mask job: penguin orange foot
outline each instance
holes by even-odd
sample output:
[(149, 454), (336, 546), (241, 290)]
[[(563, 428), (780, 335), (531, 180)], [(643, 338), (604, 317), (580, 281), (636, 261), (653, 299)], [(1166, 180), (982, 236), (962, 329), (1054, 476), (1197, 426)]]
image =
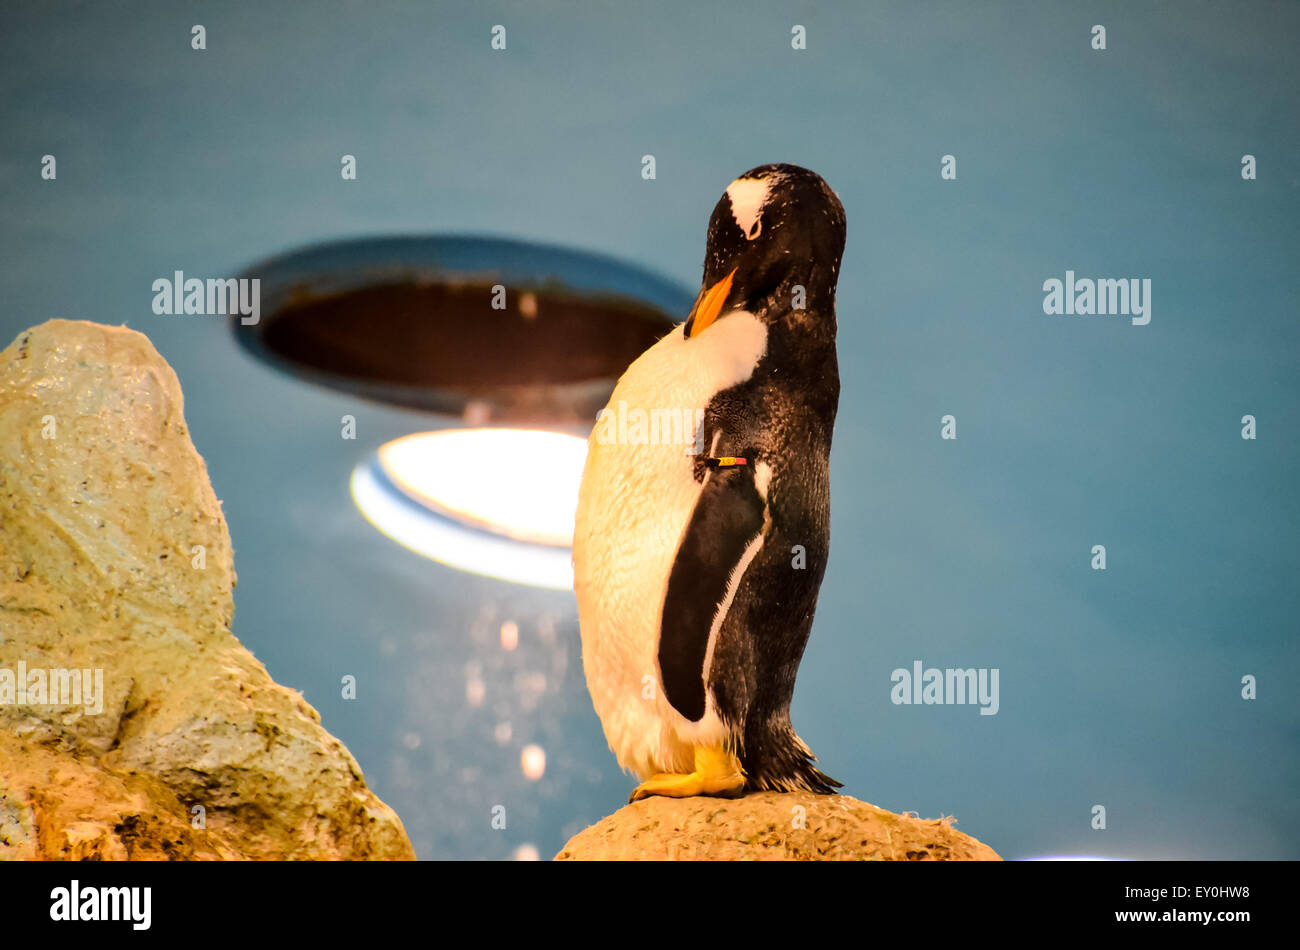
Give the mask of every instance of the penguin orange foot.
[(679, 798), (698, 796), (739, 797), (744, 794), (745, 776), (738, 757), (723, 746), (695, 747), (694, 754), (695, 771), (685, 774), (659, 773), (639, 785), (629, 797), (629, 803), (655, 795)]

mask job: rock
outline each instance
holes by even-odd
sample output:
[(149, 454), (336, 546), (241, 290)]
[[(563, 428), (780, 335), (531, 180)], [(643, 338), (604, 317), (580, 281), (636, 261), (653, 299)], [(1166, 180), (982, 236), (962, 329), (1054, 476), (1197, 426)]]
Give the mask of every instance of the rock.
[(629, 805), (571, 838), (555, 860), (1001, 860), (990, 847), (955, 829), (951, 818), (928, 820), (897, 814), (843, 795), (827, 796), (806, 792), (758, 792), (736, 800), (702, 797), (680, 799), (653, 797)]
[[(278, 685), (230, 632), (235, 578), (229, 532), (203, 462), (188, 437), (178, 379), (145, 336), (128, 329), (56, 319), (25, 332), (0, 355), (0, 858), (111, 858), (413, 859), (413, 851), (398, 816), (367, 788), (358, 764), (299, 693)], [(83, 696), (16, 694), (18, 664), (28, 671), (85, 670)]]

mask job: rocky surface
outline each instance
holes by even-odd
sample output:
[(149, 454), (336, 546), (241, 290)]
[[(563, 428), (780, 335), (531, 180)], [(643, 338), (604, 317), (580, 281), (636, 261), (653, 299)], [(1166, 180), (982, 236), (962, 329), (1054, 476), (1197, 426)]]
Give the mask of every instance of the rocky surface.
[(891, 812), (846, 796), (826, 796), (805, 792), (786, 793), (760, 792), (734, 800), (701, 797), (682, 799), (652, 797), (629, 805), (571, 838), (555, 860), (1001, 860), (990, 847), (955, 829), (951, 818), (927, 820)]
[[(399, 818), (367, 788), (357, 763), (298, 693), (279, 685), (230, 632), (235, 578), (229, 533), (203, 461), (188, 437), (178, 379), (145, 336), (128, 329), (56, 319), (25, 332), (0, 355), (0, 858), (102, 858), (411, 859), (414, 854)], [(14, 693), (19, 662), (29, 671), (51, 669), (102, 671), (102, 695), (57, 704), (37, 701), (69, 698)]]

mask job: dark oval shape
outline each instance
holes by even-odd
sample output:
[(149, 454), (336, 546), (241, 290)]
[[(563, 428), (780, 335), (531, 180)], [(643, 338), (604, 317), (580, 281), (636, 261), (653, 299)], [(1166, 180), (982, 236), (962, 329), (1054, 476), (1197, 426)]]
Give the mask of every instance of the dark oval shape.
[[(602, 255), (506, 239), (454, 236), (369, 238), (318, 245), (275, 257), (247, 269), (240, 277), (260, 279), (260, 321), (246, 326), (237, 312), (229, 319), (239, 343), (261, 360), (310, 381), (386, 403), (459, 416), (469, 414), (478, 422), (541, 425), (591, 424), (625, 367), (673, 326), (691, 305), (692, 295), (678, 285), (636, 267)], [(495, 285), (505, 287), (505, 308), (492, 307)]]

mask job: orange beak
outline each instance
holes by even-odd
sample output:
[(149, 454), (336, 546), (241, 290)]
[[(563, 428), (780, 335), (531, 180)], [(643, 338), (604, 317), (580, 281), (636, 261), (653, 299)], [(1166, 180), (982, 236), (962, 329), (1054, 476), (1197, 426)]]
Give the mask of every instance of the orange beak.
[(689, 328), (686, 332), (687, 339), (697, 335), (712, 325), (720, 313), (731, 288), (733, 279), (738, 267), (712, 286), (702, 290), (691, 310), (688, 319)]

